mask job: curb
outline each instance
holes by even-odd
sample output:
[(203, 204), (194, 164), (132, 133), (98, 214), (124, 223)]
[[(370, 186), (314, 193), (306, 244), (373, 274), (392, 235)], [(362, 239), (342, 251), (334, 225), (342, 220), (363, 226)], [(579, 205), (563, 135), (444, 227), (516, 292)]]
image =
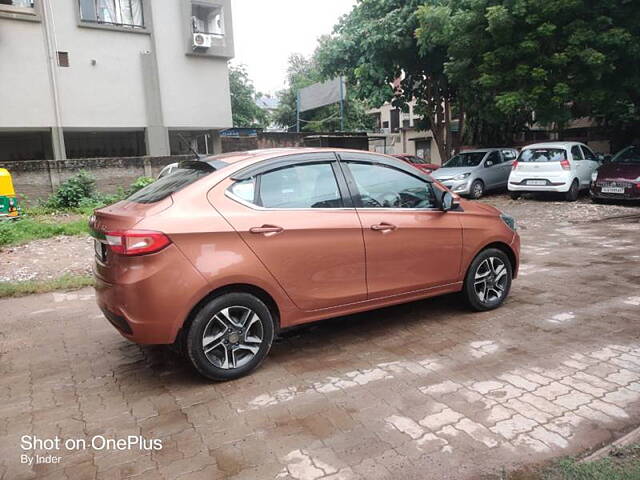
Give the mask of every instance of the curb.
[(638, 427), (610, 444), (603, 447), (584, 458), (578, 462), (582, 463), (594, 461), (602, 459), (608, 456), (613, 448), (627, 446), (631, 444), (640, 442), (640, 427)]

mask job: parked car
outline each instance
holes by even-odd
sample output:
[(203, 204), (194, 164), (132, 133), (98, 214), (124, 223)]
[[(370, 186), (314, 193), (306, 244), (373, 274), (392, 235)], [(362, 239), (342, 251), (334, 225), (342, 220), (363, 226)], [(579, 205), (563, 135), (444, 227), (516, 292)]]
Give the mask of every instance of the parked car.
[(162, 169), (156, 179), (160, 179), (164, 177), (169, 175), (178, 168), (179, 163), (174, 163), (167, 165)]
[(512, 164), (517, 156), (517, 150), (509, 148), (488, 148), (461, 152), (454, 156), (437, 171), (432, 176), (455, 193), (475, 199), (481, 198), (486, 191), (506, 188)]
[(598, 168), (592, 175), (591, 192), (592, 199), (597, 202), (612, 200), (640, 200), (640, 146), (630, 146), (622, 150), (611, 159)]
[(15, 219), (20, 215), (21, 211), (13, 184), (11, 175), (7, 169), (0, 168), (0, 220), (5, 219)]
[(556, 192), (563, 193), (567, 201), (576, 201), (580, 191), (589, 188), (593, 174), (600, 164), (599, 160), (589, 147), (581, 143), (575, 142), (548, 142), (530, 145), (522, 149), (512, 169), (509, 179), (508, 189), (513, 199), (519, 198), (523, 193), (532, 192)]
[(441, 167), (440, 166), (429, 162), (421, 158), (414, 155), (406, 154), (395, 154), (391, 156), (399, 159), (404, 161), (417, 168), (425, 173), (430, 174), (434, 171)]
[(94, 269), (98, 305), (115, 328), (125, 337), (140, 344), (180, 344), (196, 370), (212, 380), (226, 380), (240, 377), (257, 367), (267, 354), (277, 331), (295, 325), (460, 291), (472, 309), (484, 312), (501, 306), (518, 271), (520, 243), (514, 219), (488, 205), (459, 201), (426, 175), (396, 158), (360, 151), (321, 149), (276, 149), (223, 155), (181, 163), (179, 169), (114, 205), (97, 210), (90, 222), (96, 250)]

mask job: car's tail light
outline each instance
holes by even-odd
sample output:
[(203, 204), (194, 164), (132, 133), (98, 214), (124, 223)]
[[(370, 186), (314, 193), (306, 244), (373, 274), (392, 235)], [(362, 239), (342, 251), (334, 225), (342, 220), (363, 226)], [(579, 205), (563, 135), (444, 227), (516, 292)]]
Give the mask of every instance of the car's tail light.
[(169, 245), (171, 241), (166, 235), (160, 232), (139, 230), (129, 230), (125, 231), (111, 231), (106, 233), (105, 236), (108, 246), (113, 252), (121, 255), (132, 256), (148, 254), (157, 252), (163, 249)]
[(566, 159), (562, 159), (560, 163), (561, 167), (565, 170), (570, 170), (571, 168), (570, 162)]
[(518, 167), (518, 161), (514, 161), (512, 165), (512, 170), (516, 170)]

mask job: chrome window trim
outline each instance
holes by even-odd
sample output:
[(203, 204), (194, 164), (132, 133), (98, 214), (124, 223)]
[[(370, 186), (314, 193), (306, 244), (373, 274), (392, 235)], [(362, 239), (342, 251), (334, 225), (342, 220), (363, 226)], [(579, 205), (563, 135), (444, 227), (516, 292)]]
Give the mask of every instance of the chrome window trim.
[(238, 197), (238, 196), (229, 191), (233, 184), (225, 190), (225, 196), (242, 205), (257, 211), (309, 211), (313, 212), (318, 211), (357, 211), (378, 212), (382, 211), (391, 212), (406, 212), (410, 211), (435, 212), (441, 212), (443, 211), (436, 207), (430, 208), (363, 208), (351, 207), (329, 208), (271, 208), (261, 207)]

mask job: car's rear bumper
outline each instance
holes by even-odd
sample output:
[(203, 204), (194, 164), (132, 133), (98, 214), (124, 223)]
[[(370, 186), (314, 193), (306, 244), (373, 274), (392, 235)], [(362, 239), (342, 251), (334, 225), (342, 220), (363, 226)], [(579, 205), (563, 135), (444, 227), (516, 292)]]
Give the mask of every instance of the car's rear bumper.
[(556, 181), (550, 182), (546, 185), (531, 185), (526, 183), (526, 181), (516, 183), (509, 181), (508, 186), (508, 191), (517, 192), (551, 192), (566, 193), (569, 189), (571, 185), (571, 182), (560, 182)]
[(97, 303), (107, 319), (123, 336), (134, 342), (141, 344), (170, 344), (174, 342), (177, 334), (191, 309), (197, 302), (196, 298), (205, 288), (206, 284), (202, 277), (175, 246), (172, 245), (158, 253), (145, 256), (114, 260), (131, 263), (127, 269), (120, 265), (115, 268), (117, 275), (106, 265), (98, 262), (94, 265), (95, 286)]
[(635, 201), (640, 200), (640, 183), (630, 183), (624, 187), (624, 193), (606, 193), (602, 192), (602, 186), (592, 184), (590, 189), (590, 193), (593, 198), (605, 200), (624, 200)]

